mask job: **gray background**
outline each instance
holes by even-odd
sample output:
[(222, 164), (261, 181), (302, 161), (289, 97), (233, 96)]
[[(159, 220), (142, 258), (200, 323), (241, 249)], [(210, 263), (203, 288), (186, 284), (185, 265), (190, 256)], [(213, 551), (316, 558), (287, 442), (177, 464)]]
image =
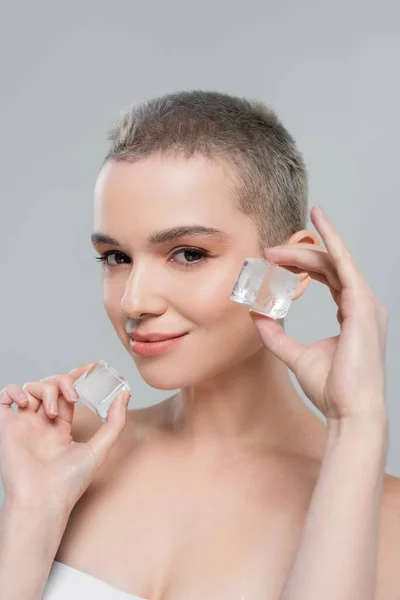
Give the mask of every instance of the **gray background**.
[[(400, 349), (399, 294), (399, 175), (400, 95), (399, 72), (400, 44), (400, 8), (396, 1), (337, 0), (333, 2), (292, 0), (189, 3), (185, 0), (170, 2), (49, 2), (0, 2), (1, 120), (1, 234), (0, 389), (9, 383), (20, 383), (67, 371), (79, 364), (104, 358), (125, 375), (134, 391), (130, 407), (146, 406), (165, 399), (172, 392), (152, 389), (140, 379), (130, 356), (121, 345), (102, 307), (100, 271), (91, 242), (93, 188), (99, 167), (107, 148), (106, 132), (123, 108), (153, 96), (183, 89), (209, 89), (261, 99), (274, 108), (297, 141), (308, 165), (310, 178), (310, 205), (321, 204), (344, 238), (374, 290), (390, 311), (387, 363), (387, 402), (390, 422), (387, 472), (400, 476), (399, 353)], [(305, 343), (337, 333), (335, 307), (326, 288), (314, 281), (304, 297), (295, 303), (287, 320), (288, 332)]]

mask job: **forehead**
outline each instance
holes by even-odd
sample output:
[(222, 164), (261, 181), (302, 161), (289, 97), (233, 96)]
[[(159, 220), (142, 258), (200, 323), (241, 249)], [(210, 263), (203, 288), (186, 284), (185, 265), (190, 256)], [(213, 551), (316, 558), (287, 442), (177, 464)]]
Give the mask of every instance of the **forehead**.
[(186, 159), (182, 157), (169, 157), (154, 155), (133, 163), (124, 162), (108, 163), (103, 167), (96, 182), (94, 212), (94, 229), (103, 229), (119, 225), (123, 222), (135, 223), (139, 226), (150, 229), (173, 226), (181, 222), (193, 222), (223, 228), (227, 220), (243, 216), (232, 201), (233, 187), (235, 175), (233, 168), (223, 161), (212, 161), (202, 157)]

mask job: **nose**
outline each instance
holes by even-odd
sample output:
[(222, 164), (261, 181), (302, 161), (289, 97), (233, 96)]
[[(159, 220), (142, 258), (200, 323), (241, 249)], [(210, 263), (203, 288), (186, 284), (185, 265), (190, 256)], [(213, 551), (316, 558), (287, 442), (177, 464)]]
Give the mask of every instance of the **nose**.
[(162, 289), (161, 280), (155, 276), (155, 273), (151, 274), (149, 269), (134, 267), (126, 284), (124, 295), (121, 300), (121, 310), (129, 317), (133, 319), (137, 319), (152, 315), (160, 315), (164, 313), (167, 307), (167, 303), (165, 298), (162, 293)]

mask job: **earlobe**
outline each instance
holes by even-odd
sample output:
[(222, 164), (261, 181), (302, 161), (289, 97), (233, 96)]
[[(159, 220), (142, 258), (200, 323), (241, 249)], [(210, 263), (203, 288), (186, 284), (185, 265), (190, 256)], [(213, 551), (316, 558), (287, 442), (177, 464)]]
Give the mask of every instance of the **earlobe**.
[(304, 292), (310, 284), (312, 280), (312, 278), (306, 273), (302, 273), (300, 274), (299, 275), (299, 283), (296, 290), (293, 300), (297, 300), (300, 296), (301, 297)]
[[(302, 230), (295, 233), (287, 240), (286, 244), (290, 245), (297, 244), (301, 246), (305, 245), (307, 247), (321, 247), (321, 242), (317, 234), (311, 230)], [(312, 279), (306, 272), (298, 273), (299, 283), (296, 290), (293, 300), (295, 300), (302, 296), (305, 291), (311, 283)]]

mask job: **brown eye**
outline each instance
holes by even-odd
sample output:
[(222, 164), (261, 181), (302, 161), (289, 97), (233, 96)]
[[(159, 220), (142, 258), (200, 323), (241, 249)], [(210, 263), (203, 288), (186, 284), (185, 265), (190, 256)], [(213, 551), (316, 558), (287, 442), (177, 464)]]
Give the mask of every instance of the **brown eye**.
[[(185, 268), (188, 267), (196, 266), (204, 261), (212, 255), (207, 251), (194, 248), (182, 248), (174, 253), (171, 258), (181, 266)], [(184, 260), (176, 260), (177, 255), (184, 255)]]
[[(127, 256), (122, 253), (118, 252), (109, 251), (100, 256), (96, 257), (96, 261), (97, 260), (103, 263), (107, 266), (111, 266), (112, 267), (121, 264), (126, 264), (122, 261), (126, 259), (130, 262), (130, 260)], [(108, 260), (111, 256), (115, 257), (116, 264), (114, 264)]]

